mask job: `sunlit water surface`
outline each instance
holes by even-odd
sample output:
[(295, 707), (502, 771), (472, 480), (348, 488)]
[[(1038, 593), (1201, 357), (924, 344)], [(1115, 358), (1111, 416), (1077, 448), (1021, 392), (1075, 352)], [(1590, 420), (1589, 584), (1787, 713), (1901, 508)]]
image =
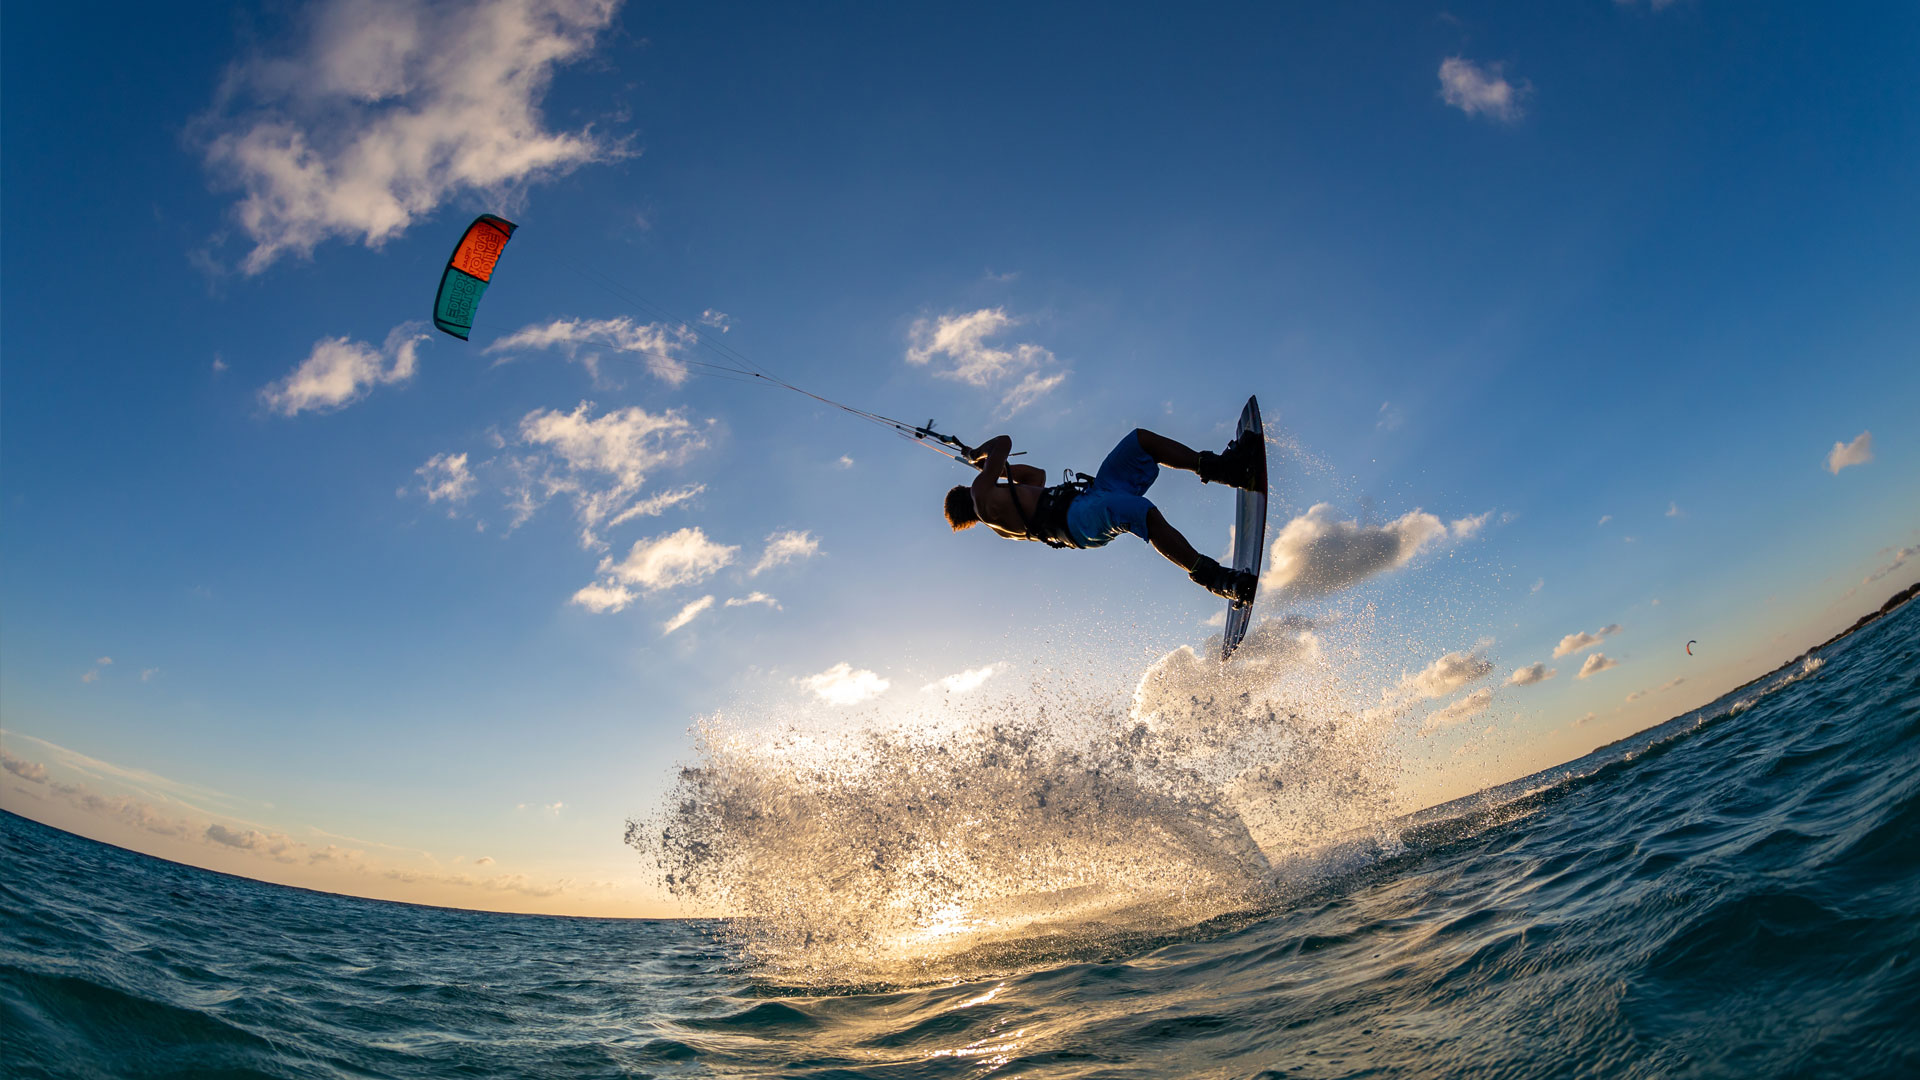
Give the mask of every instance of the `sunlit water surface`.
[[(1177, 763), (1148, 760), (1174, 744), (1060, 738), (1040, 722), (938, 750), (898, 732), (863, 750), (921, 777), (877, 792), (874, 778), (834, 778), (832, 753), (802, 752), (741, 782), (722, 734), (684, 785), (686, 814), (635, 824), (637, 842), (693, 888), (741, 889), (758, 867), (772, 880), (757, 919), (727, 924), (519, 917), (421, 908), (300, 892), (152, 860), (0, 815), (5, 871), (0, 877), (0, 1071), (9, 1076), (443, 1077), (448, 1076), (1142, 1077), (1387, 1076), (1915, 1076), (1920, 1064), (1920, 605), (1911, 605), (1802, 664), (1590, 757), (1405, 820), (1339, 819), (1328, 806), (1374, 806), (1370, 747), (1336, 739), (1300, 740), (1285, 709), (1231, 735), (1333, 760), (1224, 801), (1205, 763), (1228, 749), (1191, 731)], [(862, 845), (865, 862), (797, 876), (755, 829), (795, 830), (784, 850), (817, 861)], [(1298, 796), (1315, 844), (1288, 841), (1289, 817), (1250, 814)], [(886, 902), (832, 906), (836, 887)]]

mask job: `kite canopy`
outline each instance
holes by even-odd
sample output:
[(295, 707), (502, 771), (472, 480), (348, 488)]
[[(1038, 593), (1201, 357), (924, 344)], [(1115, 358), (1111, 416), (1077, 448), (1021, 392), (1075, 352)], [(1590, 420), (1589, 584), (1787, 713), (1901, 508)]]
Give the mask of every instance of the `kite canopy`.
[(515, 224), (490, 214), (482, 214), (471, 223), (454, 249), (442, 277), (434, 307), (434, 323), (437, 328), (463, 340), (468, 340), (478, 305), (507, 242), (516, 228)]

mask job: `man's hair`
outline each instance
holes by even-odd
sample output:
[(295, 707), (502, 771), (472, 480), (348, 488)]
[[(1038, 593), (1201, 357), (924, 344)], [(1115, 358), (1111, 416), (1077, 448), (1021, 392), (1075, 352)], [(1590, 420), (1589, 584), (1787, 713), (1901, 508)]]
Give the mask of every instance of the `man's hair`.
[(945, 496), (945, 513), (946, 519), (953, 530), (958, 531), (965, 529), (979, 522), (979, 517), (972, 498), (971, 488), (961, 485), (952, 488)]

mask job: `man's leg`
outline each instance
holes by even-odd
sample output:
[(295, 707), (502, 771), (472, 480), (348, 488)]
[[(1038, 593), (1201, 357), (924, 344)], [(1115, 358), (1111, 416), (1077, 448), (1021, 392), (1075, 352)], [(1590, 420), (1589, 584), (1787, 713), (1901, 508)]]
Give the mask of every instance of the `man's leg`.
[(1252, 488), (1260, 486), (1256, 467), (1259, 451), (1257, 444), (1249, 443), (1244, 447), (1234, 444), (1220, 454), (1197, 452), (1183, 444), (1143, 428), (1135, 430), (1135, 436), (1142, 450), (1160, 465), (1197, 473), (1206, 483), (1224, 483), (1231, 487)]
[(1156, 507), (1149, 512), (1147, 519), (1149, 542), (1155, 550), (1178, 565), (1185, 571), (1191, 571), (1202, 558), (1181, 533), (1170, 524)]
[(1148, 540), (1155, 550), (1187, 571), (1191, 580), (1219, 596), (1241, 602), (1251, 600), (1254, 588), (1254, 575), (1220, 566), (1214, 559), (1199, 554), (1177, 529), (1171, 526), (1155, 507), (1147, 516)]
[(1135, 430), (1135, 435), (1142, 449), (1160, 465), (1191, 472), (1198, 472), (1199, 453), (1181, 443), (1146, 429), (1140, 428)]

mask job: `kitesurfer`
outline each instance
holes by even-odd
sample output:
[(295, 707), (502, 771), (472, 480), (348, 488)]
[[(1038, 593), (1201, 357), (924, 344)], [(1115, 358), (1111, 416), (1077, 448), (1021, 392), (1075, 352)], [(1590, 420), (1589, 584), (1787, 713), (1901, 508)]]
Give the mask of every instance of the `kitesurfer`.
[(956, 532), (983, 521), (994, 533), (1009, 539), (1039, 541), (1056, 548), (1094, 548), (1130, 531), (1187, 572), (1191, 580), (1219, 596), (1239, 603), (1252, 599), (1257, 581), (1252, 573), (1237, 571), (1197, 552), (1144, 495), (1157, 478), (1161, 466), (1197, 473), (1202, 481), (1255, 490), (1261, 483), (1259, 468), (1263, 447), (1246, 439), (1237, 439), (1219, 453), (1196, 450), (1141, 427), (1122, 438), (1091, 478), (1047, 487), (1045, 471), (1034, 466), (1008, 463), (1013, 441), (1003, 434), (967, 451), (967, 459), (980, 469), (972, 484), (952, 487), (945, 498), (945, 518)]

